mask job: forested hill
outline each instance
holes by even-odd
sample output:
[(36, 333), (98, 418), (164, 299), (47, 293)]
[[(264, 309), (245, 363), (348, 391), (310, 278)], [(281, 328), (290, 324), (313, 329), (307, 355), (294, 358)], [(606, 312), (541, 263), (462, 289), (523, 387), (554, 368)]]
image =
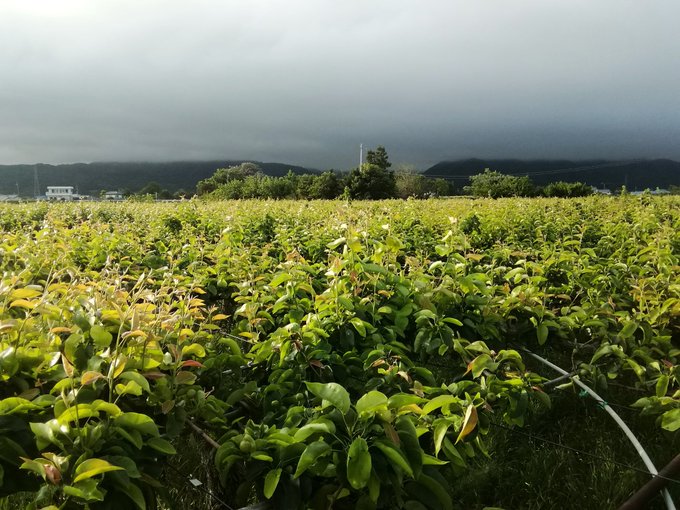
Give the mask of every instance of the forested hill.
[[(32, 196), (34, 187), (34, 169), (37, 165), (40, 194), (45, 194), (46, 186), (59, 185), (77, 187), (81, 194), (95, 194), (102, 190), (126, 190), (137, 191), (150, 182), (158, 182), (161, 187), (173, 192), (180, 189), (193, 190), (198, 181), (211, 176), (216, 169), (241, 164), (244, 160), (217, 160), (213, 161), (168, 162), (103, 162), (51, 165), (47, 164), (29, 165), (0, 165), (0, 194), (16, 194), (18, 184), (20, 196)], [(254, 162), (263, 169), (264, 173), (274, 176), (284, 176), (290, 169), (296, 174), (317, 172), (303, 167), (281, 163), (268, 163)]]
[(433, 177), (443, 177), (454, 182), (457, 188), (467, 185), (469, 176), (483, 172), (486, 167), (507, 174), (528, 175), (534, 183), (539, 185), (557, 181), (576, 182), (584, 182), (590, 185), (614, 189), (626, 185), (630, 191), (643, 190), (647, 188), (654, 189), (658, 187), (665, 188), (671, 185), (680, 185), (680, 163), (672, 160), (664, 159), (620, 161), (596, 160), (583, 160), (579, 161), (561, 160), (466, 159), (466, 160), (440, 162), (425, 171), (425, 175)]

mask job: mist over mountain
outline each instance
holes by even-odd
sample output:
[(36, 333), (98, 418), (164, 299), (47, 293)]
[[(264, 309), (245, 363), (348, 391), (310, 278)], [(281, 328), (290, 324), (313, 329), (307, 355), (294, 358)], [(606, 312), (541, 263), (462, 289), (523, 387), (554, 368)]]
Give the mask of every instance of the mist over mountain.
[(601, 159), (591, 160), (530, 160), (508, 159), (467, 159), (454, 161), (442, 161), (427, 169), (423, 174), (430, 177), (442, 177), (454, 182), (458, 190), (467, 184), (470, 176), (483, 172), (486, 168), (510, 175), (529, 176), (536, 185), (543, 185), (556, 181), (581, 182), (600, 188), (615, 189), (625, 185), (630, 191), (668, 187), (672, 185), (680, 185), (680, 162), (663, 159), (615, 161)]
[[(150, 182), (157, 182), (163, 188), (173, 192), (182, 189), (192, 192), (198, 181), (211, 176), (217, 169), (240, 164), (245, 160), (214, 160), (209, 161), (143, 162), (102, 162), (63, 164), (55, 165), (48, 164), (26, 165), (0, 165), (0, 194), (18, 194), (24, 196), (33, 196), (35, 169), (37, 168), (40, 194), (44, 194), (47, 186), (75, 186), (81, 194), (97, 195), (100, 190), (124, 190), (137, 191)], [(273, 176), (283, 176), (290, 170), (297, 174), (318, 173), (315, 170), (285, 163), (252, 161), (263, 169), (263, 173)]]

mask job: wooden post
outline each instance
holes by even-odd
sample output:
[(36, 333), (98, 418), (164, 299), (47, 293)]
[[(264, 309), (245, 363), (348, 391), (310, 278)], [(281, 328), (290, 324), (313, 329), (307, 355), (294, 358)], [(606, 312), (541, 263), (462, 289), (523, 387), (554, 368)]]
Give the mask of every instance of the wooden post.
[(651, 499), (668, 484), (667, 478), (673, 478), (675, 474), (680, 473), (680, 454), (678, 454), (655, 476), (643, 486), (630, 498), (619, 507), (619, 510), (642, 510), (648, 508)]

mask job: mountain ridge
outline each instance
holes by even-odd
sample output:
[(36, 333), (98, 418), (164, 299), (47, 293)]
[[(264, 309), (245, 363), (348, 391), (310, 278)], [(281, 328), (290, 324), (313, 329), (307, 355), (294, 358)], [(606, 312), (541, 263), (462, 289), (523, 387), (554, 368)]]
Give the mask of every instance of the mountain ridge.
[(283, 176), (290, 170), (297, 174), (311, 173), (316, 174), (318, 170), (306, 168), (301, 166), (275, 162), (262, 162), (247, 160), (228, 160), (153, 162), (121, 162), (113, 161), (105, 162), (50, 164), (41, 163), (33, 164), (0, 165), (0, 194), (16, 194), (18, 187), (20, 196), (32, 196), (34, 188), (34, 169), (37, 168), (40, 194), (44, 194), (47, 186), (75, 186), (82, 194), (96, 194), (101, 190), (128, 190), (137, 191), (150, 182), (157, 182), (164, 188), (174, 192), (180, 189), (193, 190), (198, 181), (210, 177), (217, 169), (240, 164), (246, 162), (252, 162), (260, 166), (265, 174), (273, 176)]

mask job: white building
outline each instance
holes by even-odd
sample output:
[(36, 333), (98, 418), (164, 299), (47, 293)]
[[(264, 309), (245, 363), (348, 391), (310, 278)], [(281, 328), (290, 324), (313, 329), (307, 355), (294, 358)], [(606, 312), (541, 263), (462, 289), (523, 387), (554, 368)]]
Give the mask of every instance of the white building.
[(80, 198), (80, 195), (74, 193), (74, 186), (48, 186), (47, 191), (45, 196), (47, 200), (62, 201), (70, 201), (75, 200)]
[(111, 200), (123, 200), (124, 198), (123, 193), (119, 191), (106, 191), (103, 195), (104, 200), (108, 201)]

